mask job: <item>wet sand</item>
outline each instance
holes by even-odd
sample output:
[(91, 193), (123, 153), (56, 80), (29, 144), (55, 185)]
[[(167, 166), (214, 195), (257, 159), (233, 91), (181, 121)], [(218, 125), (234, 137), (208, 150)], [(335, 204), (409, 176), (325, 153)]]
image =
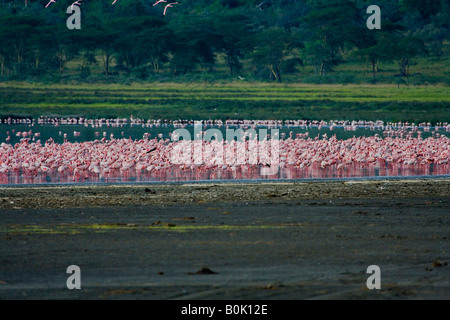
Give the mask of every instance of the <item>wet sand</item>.
[[(280, 182), (113, 185), (81, 185), (14, 187), (0, 187), (0, 299), (264, 299), (448, 299), (450, 295), (450, 245), (450, 179), (412, 179), (408, 180), (339, 181), (331, 182)], [(370, 264), (381, 267), (381, 290), (370, 290), (366, 288), (367, 268)], [(78, 265), (81, 269), (81, 290), (67, 290), (68, 265)]]

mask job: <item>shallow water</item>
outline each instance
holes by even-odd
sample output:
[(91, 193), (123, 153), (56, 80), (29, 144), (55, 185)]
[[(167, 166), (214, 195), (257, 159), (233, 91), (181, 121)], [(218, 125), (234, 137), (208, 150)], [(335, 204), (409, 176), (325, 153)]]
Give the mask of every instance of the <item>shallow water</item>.
[[(14, 171), (0, 174), (0, 184), (7, 185), (34, 184), (85, 183), (125, 183), (150, 182), (224, 181), (281, 180), (358, 178), (383, 177), (446, 176), (450, 174), (450, 165), (426, 164), (409, 165), (397, 164), (383, 164), (378, 162), (373, 164), (355, 164), (339, 169), (335, 166), (323, 168), (318, 165), (302, 168), (288, 166), (281, 168), (273, 175), (263, 175), (260, 167), (250, 167), (224, 170), (216, 168), (211, 170), (206, 170), (202, 168), (185, 169), (175, 166), (151, 172), (131, 170), (124, 172), (113, 170), (106, 175), (91, 173), (79, 175), (52, 173), (39, 173), (34, 176), (27, 176), (23, 171)], [(170, 135), (176, 128), (171, 125), (146, 126), (142, 125), (132, 126), (128, 125), (93, 127), (81, 125), (14, 125), (0, 124), (0, 142), (5, 142), (6, 137), (10, 136), (10, 144), (19, 143), (21, 139), (28, 138), (32, 141), (42, 140), (42, 143), (51, 138), (57, 143), (91, 141), (104, 138), (108, 140), (113, 138), (150, 139), (170, 139)], [(281, 139), (291, 136), (295, 138), (297, 134), (303, 134), (308, 133), (310, 138), (336, 135), (337, 139), (346, 139), (354, 137), (379, 135), (381, 137), (386, 137), (385, 131), (381, 128), (366, 127), (362, 126), (351, 130), (343, 127), (308, 127), (294, 127), (282, 126), (278, 128)], [(226, 126), (203, 126), (202, 130), (213, 128), (221, 131), (226, 138)], [(424, 138), (435, 136), (436, 132), (422, 131), (420, 135)], [(405, 136), (417, 137), (417, 131), (397, 133)], [(184, 127), (193, 135), (195, 126)], [(228, 126), (232, 129), (236, 129), (241, 127)], [(441, 130), (439, 134), (448, 134)], [(267, 133), (272, 133), (269, 127)], [(27, 134), (17, 135), (18, 132)], [(248, 126), (241, 129), (247, 130)]]
[[(96, 127), (80, 125), (62, 125), (58, 126), (34, 124), (32, 125), (16, 125), (0, 124), (0, 143), (5, 142), (8, 136), (12, 139), (8, 143), (14, 144), (19, 142), (23, 138), (28, 138), (32, 141), (40, 140), (44, 142), (51, 138), (57, 143), (70, 142), (78, 142), (91, 141), (104, 138), (111, 139), (111, 137), (118, 139), (123, 138), (139, 139), (148, 138), (150, 139), (157, 138), (160, 133), (163, 139), (170, 139), (173, 132), (176, 128), (172, 125), (167, 125), (163, 124), (156, 126), (136, 125), (108, 126)], [(361, 126), (350, 130), (343, 127), (316, 127), (282, 126), (277, 128), (281, 138), (288, 138), (292, 134), (293, 139), (298, 134), (303, 134), (307, 133), (310, 138), (318, 137), (323, 138), (324, 133), (329, 137), (336, 135), (336, 139), (346, 139), (354, 137), (379, 135), (383, 136), (383, 128), (372, 128)], [(215, 129), (220, 130), (226, 139), (226, 128), (248, 130), (250, 127), (226, 126), (203, 126), (202, 130)], [(433, 136), (433, 131), (422, 131), (421, 135), (424, 139)], [(189, 125), (184, 127), (194, 136), (194, 125)], [(417, 137), (417, 132), (412, 132), (410, 137)], [(272, 128), (267, 128), (267, 134), (271, 133)], [(439, 132), (444, 135), (446, 132), (442, 129)], [(17, 133), (23, 133), (27, 134), (18, 136)], [(406, 133), (402, 135), (406, 138)], [(256, 130), (262, 129), (258, 127)]]
[(284, 180), (339, 179), (382, 177), (424, 177), (445, 176), (450, 174), (450, 165), (400, 165), (383, 166), (377, 165), (351, 165), (339, 170), (334, 166), (323, 168), (317, 165), (302, 169), (288, 166), (284, 168), (279, 168), (277, 174), (271, 175), (263, 175), (260, 168), (249, 168), (245, 171), (240, 168), (233, 170), (226, 170), (182, 169), (176, 166), (150, 173), (146, 171), (138, 172), (131, 170), (125, 173), (113, 172), (105, 175), (90, 173), (86, 175), (59, 174), (55, 173), (51, 174), (40, 173), (35, 176), (27, 176), (19, 172), (11, 172), (7, 174), (0, 174), (0, 184), (7, 185), (38, 184), (94, 183), (132, 183), (208, 181), (231, 181)]

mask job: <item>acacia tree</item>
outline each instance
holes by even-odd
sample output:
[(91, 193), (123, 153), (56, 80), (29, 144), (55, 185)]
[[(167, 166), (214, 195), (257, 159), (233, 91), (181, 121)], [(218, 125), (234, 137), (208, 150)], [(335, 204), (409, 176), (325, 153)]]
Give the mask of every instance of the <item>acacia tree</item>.
[(137, 67), (144, 63), (141, 46), (135, 44), (139, 43), (136, 35), (142, 30), (139, 26), (142, 21), (141, 17), (121, 17), (113, 20), (111, 24), (121, 25), (120, 32), (114, 40), (113, 47), (116, 60), (118, 65), (122, 67), (129, 73), (132, 69)]
[(8, 65), (12, 62), (13, 58), (11, 49), (13, 45), (13, 39), (11, 35), (11, 31), (10, 27), (2, 23), (1, 25), (0, 23), (0, 43), (3, 45), (0, 45), (0, 76), (5, 76), (8, 69)]
[(143, 44), (141, 49), (146, 61), (150, 63), (151, 68), (154, 73), (159, 73), (161, 70), (163, 64), (169, 61), (168, 56), (174, 45), (174, 35), (172, 30), (164, 23), (163, 24), (156, 26), (152, 28), (146, 28), (141, 31), (137, 36), (137, 41)]
[(298, 48), (299, 49), (303, 48), (303, 44), (299, 39), (283, 29), (279, 28), (271, 28), (258, 35), (255, 50), (252, 55), (253, 64), (257, 67), (263, 67), (270, 71), (270, 77), (281, 83), (282, 81), (282, 71), (285, 66), (294, 67), (302, 62), (299, 56)]
[(192, 71), (198, 66), (208, 69), (211, 72), (215, 64), (215, 49), (219, 46), (217, 42), (219, 38), (214, 27), (214, 23), (212, 19), (207, 17), (192, 17), (189, 22), (181, 22), (180, 25), (171, 25), (174, 35), (172, 53), (170, 60), (170, 66), (174, 75), (181, 73), (182, 74)]
[(307, 32), (308, 40), (306, 44), (306, 55), (315, 68), (317, 74), (323, 75), (330, 71), (341, 62), (340, 52), (347, 44), (352, 42), (358, 29), (358, 12), (354, 3), (349, 1), (337, 1), (333, 0), (318, 4), (306, 15), (300, 19), (300, 23)]
[(396, 54), (396, 47), (392, 45), (396, 40), (397, 42), (398, 32), (401, 28), (400, 26), (395, 24), (385, 23), (382, 30), (372, 30), (364, 29), (360, 30), (358, 39), (354, 42), (358, 49), (355, 51), (353, 56), (358, 57), (363, 60), (365, 68), (364, 72), (366, 75), (367, 67), (370, 64), (373, 79), (375, 80), (378, 69), (381, 62), (387, 62), (395, 60)]
[(46, 25), (42, 18), (19, 13), (13, 8), (13, 14), (9, 14), (1, 15), (0, 34), (0, 75), (5, 75), (6, 72), (13, 75), (22, 77), (35, 72), (46, 64), (51, 59), (52, 51), (51, 38), (49, 34), (54, 31), (53, 27)]
[(421, 39), (415, 37), (410, 36), (406, 37), (397, 38), (397, 40), (395, 43), (395, 53), (396, 59), (399, 65), (400, 76), (402, 77), (404, 76), (408, 78), (411, 75), (410, 70), (410, 66), (416, 64), (416, 58), (420, 55), (425, 53), (426, 49), (424, 43)]
[(119, 31), (107, 25), (102, 29), (95, 29), (91, 28), (88, 35), (85, 37), (85, 41), (91, 44), (96, 49), (100, 56), (104, 73), (107, 78), (111, 74), (111, 65), (114, 59), (115, 49), (114, 45), (119, 36)]
[(34, 59), (33, 68), (37, 77), (40, 73), (46, 69), (52, 69), (52, 60), (54, 57), (55, 50), (54, 41), (56, 32), (56, 28), (53, 26), (48, 26), (44, 25), (44, 26), (37, 27), (33, 30), (33, 34), (30, 40), (32, 56)]
[(217, 49), (224, 54), (226, 63), (229, 69), (231, 75), (239, 73), (243, 69), (243, 65), (241, 61), (244, 57), (246, 53), (250, 52), (253, 48), (251, 39), (254, 34), (254, 27), (249, 17), (241, 14), (228, 14), (217, 16), (214, 22), (214, 27), (218, 35), (217, 45)]
[(113, 42), (114, 54), (118, 64), (120, 64), (129, 72), (134, 69), (142, 67), (149, 63), (153, 72), (158, 73), (163, 63), (168, 61), (167, 57), (173, 37), (172, 32), (167, 26), (167, 22), (161, 18), (157, 17), (153, 17), (141, 16), (143, 17), (123, 18), (114, 19), (112, 23), (116, 25), (123, 25)]
[(54, 63), (60, 75), (62, 75), (67, 66), (68, 62), (76, 58), (81, 48), (77, 40), (77, 35), (75, 34), (67, 33), (65, 29), (60, 29), (54, 33), (54, 37), (52, 38), (54, 51), (53, 50), (54, 59)]

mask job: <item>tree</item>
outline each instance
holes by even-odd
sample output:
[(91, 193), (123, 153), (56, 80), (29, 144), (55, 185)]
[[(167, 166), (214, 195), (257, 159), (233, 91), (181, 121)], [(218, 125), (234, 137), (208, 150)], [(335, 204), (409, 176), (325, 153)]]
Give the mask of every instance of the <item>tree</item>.
[(115, 49), (114, 44), (120, 33), (117, 30), (107, 26), (105, 26), (101, 29), (90, 29), (88, 35), (85, 36), (85, 43), (90, 43), (89, 47), (92, 46), (97, 49), (101, 59), (104, 74), (107, 78), (111, 72), (111, 65), (114, 58)]
[(148, 25), (139, 32), (136, 37), (136, 41), (143, 44), (141, 49), (146, 61), (150, 63), (151, 68), (154, 73), (159, 73), (163, 64), (169, 61), (168, 55), (174, 46), (175, 36), (173, 31), (164, 20), (158, 18), (158, 20), (150, 21)]
[(0, 64), (2, 67), (2, 72), (4, 73), (6, 67), (6, 63), (9, 62), (10, 69), (15, 69), (15, 74), (17, 75), (24, 76), (28, 69), (28, 65), (33, 56), (33, 43), (39, 35), (36, 31), (39, 26), (42, 25), (42, 20), (33, 16), (23, 15), (7, 15), (2, 21), (0, 29), (0, 33), (2, 38), (2, 47), (7, 46), (0, 51)]
[(43, 25), (35, 28), (32, 35), (30, 35), (30, 47), (34, 60), (34, 64), (33, 64), (36, 76), (40, 75), (41, 71), (47, 70), (52, 68), (52, 59), (54, 58), (55, 48), (55, 35), (57, 29), (53, 26), (47, 25)]
[(231, 75), (238, 73), (243, 69), (243, 65), (240, 60), (245, 56), (245, 54), (251, 51), (253, 47), (251, 39), (254, 34), (254, 27), (249, 17), (241, 14), (227, 14), (218, 16), (214, 20), (214, 28), (218, 34), (217, 47), (218, 50), (224, 53), (226, 62)]
[[(9, 65), (13, 62), (13, 57), (11, 48), (13, 47), (14, 40), (11, 34), (11, 28), (3, 22), (0, 26), (0, 43), (3, 45), (0, 45), (0, 76), (5, 76)], [(2, 16), (2, 21), (8, 21), (8, 17)]]
[(266, 68), (269, 72), (271, 78), (279, 82), (282, 82), (282, 72), (284, 67), (288, 66), (291, 68), (303, 62), (300, 60), (298, 49), (303, 48), (303, 45), (299, 39), (281, 28), (271, 28), (259, 34), (257, 38), (255, 51), (252, 55), (253, 64), (258, 67)]
[(426, 25), (415, 35), (419, 37), (424, 40), (430, 53), (439, 60), (444, 54), (444, 41), (448, 40), (450, 35), (450, 1), (442, 1), (442, 10), (430, 19), (432, 21), (427, 25)]
[(138, 68), (149, 63), (153, 72), (158, 73), (163, 63), (168, 61), (168, 56), (173, 40), (173, 34), (172, 29), (168, 28), (167, 23), (164, 19), (157, 17), (152, 17), (142, 16), (144, 17), (123, 18), (113, 19), (115, 25), (123, 25), (113, 44), (117, 62), (123, 65), (129, 73), (134, 68)]
[(62, 75), (66, 67), (68, 62), (76, 58), (81, 50), (81, 47), (78, 42), (78, 35), (75, 33), (67, 33), (67, 29), (61, 28), (54, 32), (51, 38), (53, 51), (54, 63), (60, 75)]
[(421, 39), (415, 37), (409, 36), (405, 37), (397, 38), (397, 41), (394, 43), (396, 55), (399, 66), (399, 76), (402, 77), (404, 76), (408, 78), (411, 75), (410, 70), (411, 65), (415, 64), (415, 59), (420, 55), (425, 53), (426, 49), (424, 43)]
[(436, 0), (400, 0), (402, 7), (404, 11), (409, 12), (415, 11), (419, 13), (425, 21), (429, 20), (430, 18), (438, 13), (444, 4), (442, 4), (446, 1)]
[(354, 56), (361, 58), (364, 62), (365, 66), (365, 73), (366, 71), (367, 65), (370, 65), (372, 70), (372, 76), (375, 81), (379, 65), (383, 60), (384, 62), (393, 61), (397, 54), (395, 46), (391, 45), (397, 40), (397, 31), (402, 29), (399, 25), (385, 23), (382, 30), (373, 30), (363, 29), (360, 31), (360, 35), (354, 43), (358, 48), (354, 54)]
[(173, 53), (170, 60), (170, 64), (173, 74), (184, 74), (193, 70), (199, 65), (211, 72), (215, 64), (215, 49), (219, 46), (217, 42), (219, 38), (214, 27), (214, 22), (211, 18), (205, 17), (193, 17), (189, 20), (176, 25), (170, 25), (175, 35), (175, 45), (172, 51)]
[(340, 52), (347, 44), (352, 42), (359, 29), (357, 10), (355, 4), (349, 1), (337, 1), (333, 0), (318, 4), (306, 15), (299, 20), (308, 33), (308, 40), (306, 44), (306, 54), (311, 64), (313, 64), (317, 74), (323, 75), (330, 71), (342, 61)]

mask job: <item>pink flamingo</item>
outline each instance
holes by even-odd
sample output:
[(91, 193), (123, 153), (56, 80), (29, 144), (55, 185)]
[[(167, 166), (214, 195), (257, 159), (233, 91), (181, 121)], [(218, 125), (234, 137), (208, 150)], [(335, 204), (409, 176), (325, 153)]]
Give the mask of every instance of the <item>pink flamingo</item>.
[(166, 12), (169, 7), (173, 7), (174, 4), (179, 4), (179, 2), (172, 2), (174, 3), (170, 3), (166, 5), (164, 10), (163, 15), (164, 17), (166, 14)]
[(46, 8), (52, 3), (56, 3), (56, 1), (54, 0), (50, 0), (45, 7)]
[(160, 0), (156, 1), (153, 5), (154, 6), (159, 4), (160, 3), (165, 3), (168, 1), (164, 0)]
[(114, 5), (117, 1), (118, 0), (113, 0), (115, 1), (111, 4)]
[(79, 0), (75, 1), (74, 3), (72, 3), (71, 8), (73, 11), (73, 7), (74, 5), (81, 6), (83, 2), (86, 2), (83, 0)]

